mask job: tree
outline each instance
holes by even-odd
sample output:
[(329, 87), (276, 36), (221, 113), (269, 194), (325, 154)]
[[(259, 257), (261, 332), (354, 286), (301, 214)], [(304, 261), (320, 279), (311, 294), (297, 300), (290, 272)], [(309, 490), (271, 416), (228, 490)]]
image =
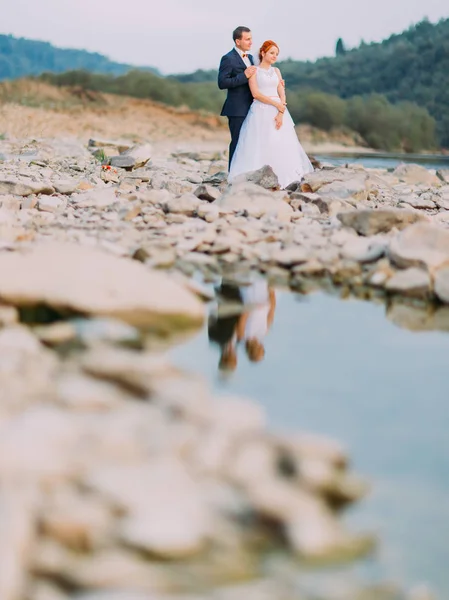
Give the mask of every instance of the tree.
[(341, 56), (346, 54), (346, 49), (343, 41), (342, 38), (339, 38), (336, 45), (336, 56)]

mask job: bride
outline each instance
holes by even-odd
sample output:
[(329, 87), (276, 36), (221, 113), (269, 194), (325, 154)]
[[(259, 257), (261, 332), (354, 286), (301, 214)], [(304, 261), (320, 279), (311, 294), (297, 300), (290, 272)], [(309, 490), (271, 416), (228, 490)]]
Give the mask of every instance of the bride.
[(314, 170), (310, 161), (298, 140), (294, 127), (294, 123), (286, 107), (286, 100), (285, 91), (280, 71), (273, 66), (278, 57), (279, 48), (275, 42), (268, 40), (262, 46), (259, 53), (260, 64), (255, 73), (249, 80), (249, 84), (254, 100), (242, 127), (237, 147), (230, 166), (228, 181), (231, 183), (241, 174), (259, 169), (265, 165), (269, 165), (277, 175), (281, 188), (284, 188), (294, 181), (298, 181), (306, 174)]

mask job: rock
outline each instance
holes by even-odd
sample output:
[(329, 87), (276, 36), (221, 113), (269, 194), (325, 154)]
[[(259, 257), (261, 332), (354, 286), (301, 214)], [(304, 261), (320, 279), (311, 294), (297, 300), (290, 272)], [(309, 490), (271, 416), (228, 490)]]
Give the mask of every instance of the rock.
[(112, 167), (119, 168), (128, 169), (130, 170), (135, 167), (136, 163), (135, 159), (131, 156), (123, 155), (116, 156), (111, 156), (109, 163)]
[(5, 326), (14, 324), (18, 322), (19, 318), (19, 314), (16, 308), (12, 306), (6, 306), (0, 305), (0, 326), (4, 327)]
[(306, 560), (322, 561), (328, 562), (358, 558), (372, 551), (375, 544), (374, 538), (370, 536), (351, 535), (346, 532), (328, 509), (316, 499), (312, 502), (305, 503), (304, 506), (298, 506), (296, 514), (287, 521), (286, 528), (287, 538), (293, 550)]
[(261, 168), (255, 171), (243, 174), (235, 178), (233, 185), (237, 185), (243, 182), (249, 182), (260, 186), (268, 190), (272, 190), (279, 189), (279, 181), (276, 175), (273, 170), (269, 165), (266, 165)]
[(65, 487), (61, 487), (56, 490), (53, 497), (41, 516), (41, 525), (43, 533), (69, 548), (80, 551), (92, 550), (108, 541), (109, 534), (114, 529), (114, 521), (112, 513), (106, 505), (97, 498), (79, 494), (72, 489)]
[(321, 195), (315, 193), (299, 192), (294, 192), (291, 196), (292, 200), (290, 205), (294, 206), (295, 202), (299, 200), (301, 202), (310, 203), (319, 208), (319, 212), (333, 217), (344, 210), (351, 210), (354, 208), (350, 204), (342, 200), (328, 197), (321, 197)]
[(426, 220), (427, 218), (417, 212), (398, 209), (363, 209), (350, 211), (338, 214), (337, 217), (344, 226), (352, 228), (361, 235), (367, 236), (389, 232), (392, 228), (402, 229), (420, 221)]
[(145, 165), (150, 159), (152, 155), (152, 148), (150, 144), (142, 144), (133, 146), (119, 155), (118, 157), (113, 157), (110, 162), (111, 166), (115, 166), (119, 167), (126, 162), (126, 166), (122, 168), (136, 169)]
[(386, 248), (386, 244), (380, 243), (377, 239), (363, 238), (356, 238), (349, 240), (344, 244), (341, 250), (341, 256), (346, 259), (353, 260), (362, 263), (368, 263), (376, 261), (384, 255)]
[(78, 181), (74, 180), (56, 180), (52, 182), (54, 188), (56, 192), (65, 195), (69, 195), (76, 192), (78, 184)]
[(449, 169), (439, 169), (436, 174), (438, 178), (446, 184), (449, 184)]
[(110, 188), (98, 188), (76, 196), (71, 198), (76, 202), (76, 206), (82, 208), (105, 208), (114, 204), (118, 201), (114, 189)]
[(204, 180), (204, 183), (207, 184), (219, 186), (227, 181), (228, 173), (225, 171), (220, 171), (216, 172), (214, 171), (208, 178)]
[(56, 191), (48, 182), (33, 182), (29, 180), (25, 182), (12, 179), (0, 179), (0, 195), (9, 194), (20, 196), (29, 196), (33, 194), (52, 194)]
[(449, 266), (445, 266), (437, 270), (434, 274), (434, 286), (435, 292), (438, 298), (444, 303), (449, 304)]
[(57, 196), (50, 196), (46, 197), (41, 197), (38, 202), (37, 206), (38, 210), (45, 212), (60, 212), (64, 210), (66, 206), (66, 200), (61, 198)]
[(225, 214), (235, 212), (245, 212), (251, 216), (256, 218), (267, 217), (272, 217), (282, 222), (289, 222), (294, 211), (284, 199), (286, 195), (282, 192), (270, 192), (253, 183), (241, 183), (239, 184), (233, 184), (221, 197), (214, 201), (213, 205), (218, 207), (221, 214)]
[(80, 433), (79, 427), (73, 421), (73, 417), (68, 412), (51, 407), (41, 406), (29, 410), (9, 420), (8, 426), (0, 430), (0, 470), (4, 476), (14, 475), (28, 481), (55, 482), (67, 477), (72, 477), (77, 469), (78, 458), (76, 449)]
[(57, 382), (57, 389), (58, 403), (74, 411), (78, 410), (87, 412), (94, 411), (105, 411), (117, 406), (123, 399), (127, 397), (121, 389), (108, 382), (95, 379), (82, 374), (74, 373), (70, 373), (60, 377)]
[(272, 254), (271, 259), (275, 262), (283, 266), (288, 267), (292, 267), (299, 264), (307, 262), (311, 257), (311, 253), (309, 249), (299, 246), (293, 246), (281, 250), (277, 250)]
[(129, 142), (121, 140), (106, 140), (90, 138), (88, 142), (88, 148), (107, 148), (111, 147), (113, 148), (117, 148), (120, 153), (130, 149), (132, 145)]
[(429, 198), (427, 198), (424, 194), (420, 196), (415, 196), (413, 195), (401, 198), (401, 202), (408, 204), (414, 208), (419, 209), (436, 209), (436, 204)]
[(400, 164), (393, 172), (393, 176), (397, 177), (399, 180), (409, 184), (419, 185), (438, 186), (441, 184), (441, 180), (429, 170), (421, 165), (413, 164)]
[(97, 249), (67, 244), (50, 243), (41, 245), (28, 252), (0, 255), (0, 271), (2, 275), (0, 286), (0, 298), (13, 305), (26, 306), (45, 304), (58, 310), (69, 309), (78, 313), (114, 317), (137, 326), (154, 327), (161, 332), (200, 325), (204, 318), (204, 307), (192, 294), (160, 272), (150, 271), (139, 262), (107, 254)]
[(204, 546), (209, 528), (209, 512), (198, 487), (183, 465), (177, 460), (165, 458), (150, 461), (144, 465), (124, 467), (112, 467), (92, 474), (89, 480), (89, 486), (113, 502), (128, 513), (121, 525), (119, 534), (126, 544), (167, 559), (171, 559), (191, 556), (201, 551)]
[(199, 207), (201, 206), (202, 202), (195, 194), (186, 193), (178, 197), (172, 198), (167, 202), (164, 205), (165, 210), (170, 213), (174, 213), (183, 214), (189, 216), (193, 216)]
[(437, 226), (425, 223), (418, 223), (407, 228), (392, 239), (389, 247), (388, 254), (391, 260), (400, 267), (423, 267), (431, 271), (439, 267), (449, 260), (449, 231), (441, 228)]
[(127, 221), (131, 221), (141, 214), (142, 204), (138, 201), (130, 202), (123, 207), (119, 212), (119, 216), (122, 220)]
[(393, 275), (386, 283), (385, 287), (388, 291), (412, 296), (423, 297), (428, 296), (431, 288), (431, 281), (428, 272), (416, 267), (410, 267)]
[(202, 218), (207, 222), (211, 223), (219, 219), (220, 215), (218, 207), (214, 205), (203, 205), (197, 208), (197, 213), (198, 217)]
[(31, 587), (28, 592), (28, 597), (34, 600), (69, 600), (67, 595), (57, 586), (45, 581), (39, 580)]
[(339, 181), (334, 181), (330, 183), (323, 185), (319, 188), (319, 194), (321, 198), (328, 198), (342, 200), (347, 200), (351, 199), (355, 201), (365, 201), (368, 196), (368, 190), (366, 186), (366, 175), (364, 175), (351, 178), (352, 179), (347, 179), (343, 182)]
[(48, 350), (44, 349), (36, 338), (25, 326), (13, 325), (0, 329), (0, 388), (2, 392), (2, 409), (9, 408), (16, 410), (33, 402), (44, 395), (50, 396), (57, 363), (53, 354)]
[(195, 190), (194, 195), (200, 199), (210, 202), (216, 201), (215, 200), (220, 197), (221, 193), (217, 188), (210, 186), (212, 185), (202, 184)]
[[(81, 597), (99, 600), (122, 600), (124, 591), (132, 590), (133, 594), (140, 592), (145, 592), (145, 600), (153, 600), (156, 592), (173, 591), (173, 573), (170, 577), (170, 567), (148, 561), (127, 550), (107, 548), (89, 555), (69, 555), (62, 560), (56, 575), (75, 588), (90, 591), (75, 595), (76, 600)], [(134, 596), (125, 594), (125, 600), (131, 600)]]
[(4, 600), (17, 600), (23, 597), (25, 593), (29, 558), (31, 552), (34, 535), (35, 501), (24, 481), (22, 486), (12, 483), (6, 479), (2, 479), (2, 484), (0, 492), (0, 529), (2, 533), (0, 537), (0, 562), (1, 566), (0, 587), (0, 597)]
[(446, 211), (449, 211), (449, 195), (447, 196), (442, 197), (436, 196), (435, 195), (434, 200), (438, 208), (442, 209)]

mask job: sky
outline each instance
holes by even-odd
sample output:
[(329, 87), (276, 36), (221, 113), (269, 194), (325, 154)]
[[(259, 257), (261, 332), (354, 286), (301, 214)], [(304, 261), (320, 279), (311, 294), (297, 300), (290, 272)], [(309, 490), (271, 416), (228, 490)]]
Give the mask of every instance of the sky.
[(432, 22), (449, 17), (449, 0), (307, 0), (228, 0), (221, 2), (210, 0), (57, 0), (0, 0), (0, 33), (50, 42), (59, 47), (79, 48), (99, 52), (116, 61), (144, 66), (155, 66), (165, 74), (217, 68), (221, 56), (232, 48), (232, 30), (240, 24), (251, 28), (254, 40), (253, 53), (257, 55), (257, 48), (267, 39), (274, 39), (282, 49), (280, 59), (314, 60), (320, 57), (333, 55), (337, 38), (342, 37), (347, 48), (356, 46), (361, 42), (380, 41), (394, 33), (398, 33), (426, 17)]

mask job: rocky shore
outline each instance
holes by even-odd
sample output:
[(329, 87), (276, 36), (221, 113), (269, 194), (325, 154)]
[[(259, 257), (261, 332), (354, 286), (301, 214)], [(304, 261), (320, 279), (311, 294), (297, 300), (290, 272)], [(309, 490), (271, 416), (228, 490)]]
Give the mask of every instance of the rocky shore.
[(344, 586), (305, 587), (297, 569), (360, 558), (373, 550), (376, 541), (370, 534), (349, 532), (341, 517), (343, 509), (364, 497), (368, 486), (351, 471), (346, 451), (335, 442), (303, 434), (287, 436), (270, 431), (258, 404), (243, 398), (215, 397), (202, 379), (173, 367), (161, 350), (198, 330), (205, 318), (210, 291), (202, 282), (217, 282), (223, 277), (243, 285), (256, 275), (300, 292), (332, 286), (367, 299), (394, 298), (411, 307), (432, 306), (433, 321), (449, 326), (449, 171), (434, 173), (415, 165), (398, 167), (394, 172), (322, 165), (312, 174), (282, 191), (269, 167), (251, 174), (229, 188), (226, 183), (226, 162), (223, 154), (207, 151), (155, 154), (150, 144), (132, 147), (124, 141), (90, 140), (88, 147), (74, 140), (0, 140), (0, 519), (3, 534), (0, 539), (0, 599), (5, 600), (195, 600), (206, 599), (388, 600), (429, 597), (425, 591), (409, 596), (389, 584), (372, 586), (347, 580)]

